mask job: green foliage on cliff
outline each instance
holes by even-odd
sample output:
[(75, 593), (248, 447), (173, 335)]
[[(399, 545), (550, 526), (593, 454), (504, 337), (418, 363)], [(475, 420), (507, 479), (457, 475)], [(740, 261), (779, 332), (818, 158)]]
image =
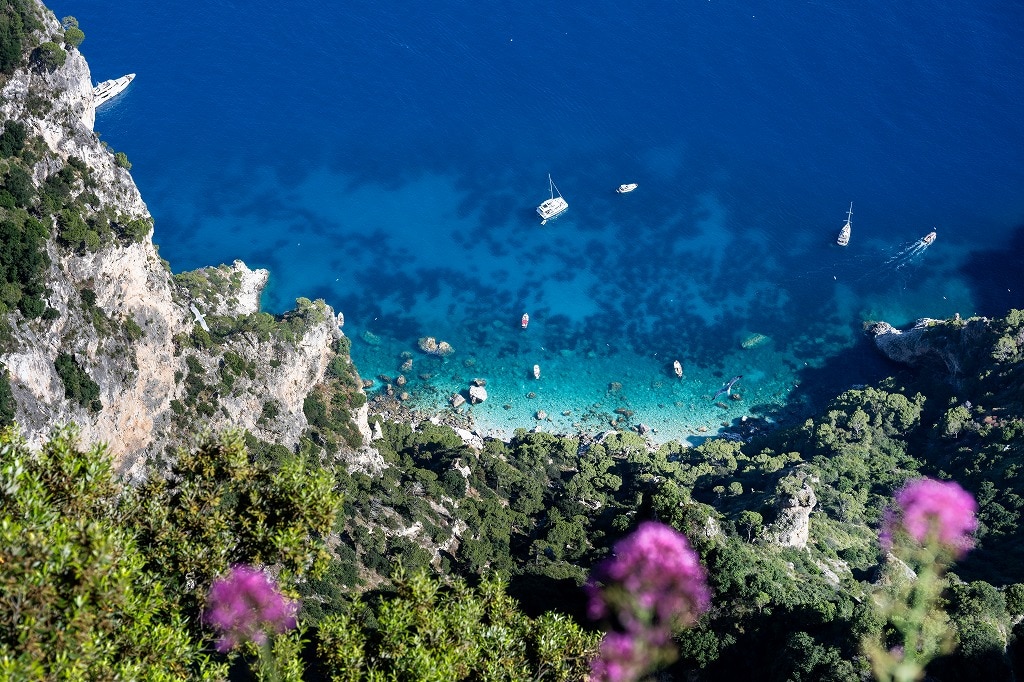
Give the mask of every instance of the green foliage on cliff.
[(66, 397), (95, 412), (100, 410), (102, 406), (99, 397), (100, 392), (99, 385), (92, 380), (73, 355), (61, 352), (54, 361), (56, 371), (64, 386)]
[(10, 157), (18, 155), (24, 146), (27, 136), (27, 129), (23, 123), (16, 121), (7, 121), (4, 125), (2, 134), (0, 132), (0, 157)]
[(46, 41), (33, 50), (31, 56), (31, 61), (39, 68), (44, 70), (51, 71), (64, 65), (67, 58), (67, 53), (61, 46), (54, 42), (50, 41)]
[(4, 4), (5, 11), (0, 12), (0, 74), (12, 74), (21, 62), (26, 39), (32, 31), (42, 27), (36, 15), (36, 4), (31, 0), (6, 0)]
[(6, 367), (0, 362), (0, 428), (7, 427), (13, 423), (16, 412), (16, 404), (11, 386), (9, 373)]
[(61, 25), (64, 30), (64, 42), (69, 47), (77, 49), (84, 40), (85, 36), (79, 25), (78, 20), (73, 16), (66, 16), (61, 19)]

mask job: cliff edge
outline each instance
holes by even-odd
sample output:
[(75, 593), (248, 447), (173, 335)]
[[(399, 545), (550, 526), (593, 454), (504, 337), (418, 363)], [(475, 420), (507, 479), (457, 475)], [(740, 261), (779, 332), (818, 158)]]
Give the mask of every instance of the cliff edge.
[[(45, 232), (39, 288), (45, 310), (27, 312), (5, 305), (0, 323), (0, 363), (5, 366), (16, 405), (15, 419), (31, 442), (37, 443), (58, 424), (76, 422), (85, 441), (104, 441), (125, 470), (141, 475), (146, 460), (177, 445), (204, 428), (241, 427), (260, 440), (294, 449), (310, 426), (303, 409), (310, 389), (336, 378), (339, 366), (356, 378), (333, 310), (322, 301), (299, 300), (297, 309), (279, 317), (260, 312), (259, 299), (268, 274), (240, 263), (174, 276), (152, 243), (152, 218), (128, 170), (93, 132), (95, 110), (89, 65), (76, 48), (65, 44), (62, 64), (38, 58), (40, 44), (58, 44), (63, 31), (52, 12), (36, 2), (40, 29), (25, 37), (23, 60), (12, 73), (0, 76), (0, 118), (5, 130), (24, 130), (25, 144), (0, 163), (8, 185), (25, 175), (32, 185), (0, 208), (0, 218), (23, 231), (40, 224)], [(359, 434), (369, 434), (364, 414), (352, 400)]]

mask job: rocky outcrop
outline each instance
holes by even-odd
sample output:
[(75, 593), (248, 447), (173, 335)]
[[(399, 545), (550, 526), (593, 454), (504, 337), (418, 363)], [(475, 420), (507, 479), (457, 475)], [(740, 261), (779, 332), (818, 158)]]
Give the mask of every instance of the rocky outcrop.
[(203, 268), (179, 276), (179, 280), (187, 280), (186, 287), (193, 298), (202, 299), (202, 313), (225, 316), (239, 316), (259, 312), (262, 293), (269, 279), (269, 271), (265, 269), (250, 269), (242, 260), (235, 260), (231, 266), (225, 265)]
[(947, 375), (954, 383), (958, 382), (979, 348), (978, 341), (989, 332), (989, 319), (980, 317), (963, 320), (957, 316), (950, 320), (939, 320), (928, 318), (919, 319), (908, 329), (900, 330), (885, 322), (874, 323), (868, 330), (880, 351), (893, 361), (925, 369), (936, 370)]
[(816, 478), (800, 473), (793, 473), (780, 484), (780, 491), (784, 493), (778, 502), (778, 516), (766, 531), (765, 536), (768, 541), (783, 547), (806, 548), (809, 539), (810, 527), (810, 515), (817, 503), (817, 499), (811, 484), (817, 482)]

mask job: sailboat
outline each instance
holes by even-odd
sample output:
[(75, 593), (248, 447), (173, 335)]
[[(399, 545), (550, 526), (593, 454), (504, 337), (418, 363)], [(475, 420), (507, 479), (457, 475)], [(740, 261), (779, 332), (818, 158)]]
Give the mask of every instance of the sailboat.
[(841, 246), (845, 246), (849, 244), (852, 228), (852, 202), (851, 202), (846, 222), (842, 228), (837, 239), (837, 244)]
[(554, 184), (550, 174), (549, 175), (550, 198), (541, 203), (537, 208), (538, 215), (542, 218), (541, 225), (545, 225), (548, 220), (557, 216), (564, 212), (568, 208), (568, 204), (562, 196)]

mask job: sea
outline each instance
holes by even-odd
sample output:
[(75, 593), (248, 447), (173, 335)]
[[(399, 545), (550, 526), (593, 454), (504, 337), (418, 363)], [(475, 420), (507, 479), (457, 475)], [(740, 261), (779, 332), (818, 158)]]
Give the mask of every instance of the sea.
[[(458, 408), (485, 434), (506, 436), (518, 428), (564, 433), (642, 428), (656, 441), (685, 441), (805, 419), (843, 389), (873, 383), (897, 370), (875, 350), (865, 327), (880, 319), (901, 327), (922, 317), (997, 316), (1024, 305), (1024, 8), (1018, 0), (768, 2), (708, 0), (554, 2), (323, 0), (174, 3), (143, 0), (126, 3), (63, 0), (49, 3), (58, 18), (73, 14), (87, 37), (81, 47), (96, 82), (136, 72), (132, 86), (97, 111), (96, 132), (113, 150), (125, 152), (155, 222), (154, 241), (175, 272), (240, 260), (272, 272), (262, 309), (282, 314), (300, 297), (323, 299), (344, 316), (344, 330), (371, 397), (391, 386), (410, 408), (441, 413), (475, 381), (486, 384), (487, 401)], [(535, 207), (551, 195), (550, 177), (570, 208), (542, 226)], [(445, 357), (422, 352), (428, 336), (455, 349)], [(852, 236), (848, 247), (835, 244), (852, 204)], [(634, 192), (616, 193), (621, 183), (638, 183)]]

